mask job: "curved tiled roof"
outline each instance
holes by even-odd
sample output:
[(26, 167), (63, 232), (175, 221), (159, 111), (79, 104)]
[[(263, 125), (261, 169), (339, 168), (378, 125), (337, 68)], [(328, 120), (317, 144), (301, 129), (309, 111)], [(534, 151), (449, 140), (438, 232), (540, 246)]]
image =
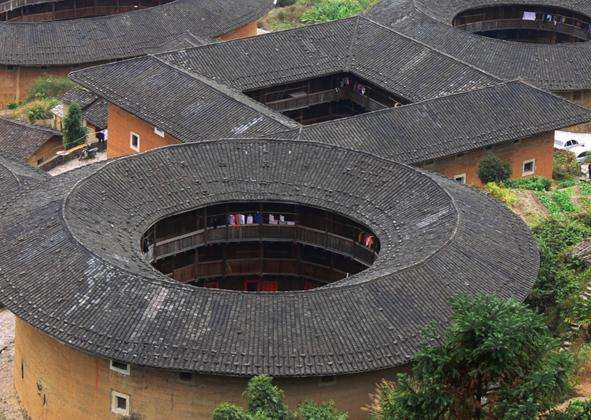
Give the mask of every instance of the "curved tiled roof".
[(25, 123), (21, 121), (13, 120), (0, 117), (0, 155), (13, 160), (26, 161), (44, 144), (52, 138), (57, 138), (61, 139), (62, 134), (58, 131), (44, 127)]
[(170, 3), (145, 9), (107, 16), (48, 22), (0, 22), (0, 65), (39, 66), (77, 65), (128, 58), (158, 51), (164, 51), (198, 45), (245, 25), (261, 17), (273, 7), (273, 0), (176, 0)]
[[(272, 139), (236, 139), (178, 145), (120, 159), (69, 178), (58, 176), (45, 183), (43, 189), (21, 197), (4, 216), (0, 239), (9, 246), (0, 248), (0, 300), (19, 317), (57, 339), (84, 351), (134, 364), (220, 375), (251, 375), (264, 372), (277, 376), (335, 375), (384, 369), (407, 363), (420, 346), (422, 328), (434, 320), (444, 326), (451, 314), (447, 299), (460, 292), (480, 292), (525, 299), (536, 277), (539, 263), (537, 249), (526, 226), (507, 209), (477, 191), (437, 176), (370, 155), (323, 144)], [(370, 227), (380, 239), (381, 251), (373, 267), (326, 287), (300, 292), (254, 293), (198, 288), (174, 282), (151, 267), (140, 254), (140, 236), (159, 218), (221, 201), (292, 201), (344, 214)], [(22, 218), (23, 208), (29, 217)]]
[(586, 0), (522, 0), (510, 2), (506, 0), (382, 0), (367, 13), (369, 17), (437, 49), (505, 79), (523, 78), (540, 87), (557, 91), (591, 89), (591, 73), (588, 69), (591, 65), (591, 42), (565, 43), (551, 45), (522, 43), (489, 38), (451, 27), (452, 19), (462, 11), (479, 7), (512, 4), (521, 4), (544, 5), (569, 9), (591, 17), (591, 3)]

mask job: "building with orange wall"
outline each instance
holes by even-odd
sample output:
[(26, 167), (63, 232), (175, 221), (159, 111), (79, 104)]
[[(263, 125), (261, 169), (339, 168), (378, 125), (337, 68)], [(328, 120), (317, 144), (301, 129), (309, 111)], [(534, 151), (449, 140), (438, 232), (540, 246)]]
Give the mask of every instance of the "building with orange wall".
[[(31, 419), (210, 418), (212, 410), (224, 400), (244, 405), (241, 395), (249, 376), (270, 373), (284, 390), (291, 409), (304, 400), (334, 400), (339, 409), (348, 411), (352, 419), (363, 418), (375, 384), (406, 368), (422, 344), (421, 331), (434, 322), (444, 329), (450, 318), (449, 296), (459, 293), (493, 293), (524, 300), (538, 275), (539, 255), (529, 229), (516, 215), (484, 194), (445, 178), (363, 152), (324, 143), (274, 139), (228, 139), (170, 146), (88, 167), (75, 173), (52, 177), (0, 160), (0, 191), (5, 198), (0, 205), (6, 229), (0, 230), (0, 240), (6, 245), (0, 253), (0, 301), (17, 316), (13, 380), (22, 408)], [(229, 246), (246, 251), (250, 237), (266, 248), (263, 271), (252, 273), (244, 262), (223, 273), (224, 278), (274, 276), (280, 291), (240, 291), (195, 284), (208, 273), (203, 272), (189, 282), (170, 277), (155, 261), (163, 250), (180, 258), (189, 250), (208, 253), (213, 246)], [(327, 285), (313, 288), (284, 288), (292, 274), (286, 256), (276, 252), (282, 245), (315, 246), (316, 254), (301, 259), (299, 275)], [(312, 269), (326, 263), (319, 254), (368, 262), (361, 270), (338, 279), (325, 277), (326, 272)], [(214, 208), (230, 212), (254, 206), (274, 210), (278, 223), (271, 223), (266, 214), (260, 221), (237, 225), (215, 215)], [(376, 241), (374, 246), (359, 241), (340, 221), (362, 229)], [(307, 219), (292, 219), (289, 207), (313, 210)], [(327, 231), (309, 228), (325, 220)], [(173, 218), (172, 230), (162, 229)]]
[(28, 124), (20, 121), (0, 118), (0, 155), (9, 159), (20, 162), (26, 162), (32, 166), (37, 167), (41, 166), (55, 157), (57, 151), (63, 150), (62, 136), (61, 132), (41, 126)]
[[(520, 81), (505, 81), (384, 27), (362, 16), (341, 21), (150, 56), (73, 72), (70, 77), (109, 102), (109, 157), (117, 157), (178, 143), (196, 142), (210, 138), (272, 135), (303, 140), (313, 139), (354, 148), (437, 172), (472, 185), (480, 185), (477, 166), (488, 152), (510, 162), (514, 178), (534, 175), (552, 177), (553, 131), (586, 123), (591, 120), (591, 111), (557, 96)], [(416, 57), (425, 57), (413, 66), (406, 65)]]
[(115, 0), (99, 3), (80, 0), (36, 1), (15, 2), (0, 2), (0, 43), (4, 46), (0, 55), (0, 108), (26, 98), (28, 91), (35, 79), (42, 76), (65, 76), (72, 70), (156, 52), (201, 45), (219, 39), (231, 39), (256, 35), (257, 28), (256, 21), (267, 13), (273, 6), (273, 0), (207, 1), (185, 0)]

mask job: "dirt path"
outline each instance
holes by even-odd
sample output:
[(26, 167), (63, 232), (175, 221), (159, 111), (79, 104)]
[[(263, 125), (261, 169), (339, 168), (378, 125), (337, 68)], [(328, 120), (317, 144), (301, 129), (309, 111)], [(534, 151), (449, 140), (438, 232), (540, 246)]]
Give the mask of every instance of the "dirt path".
[(22, 415), (13, 386), (12, 369), (14, 350), (14, 315), (9, 311), (5, 309), (0, 309), (0, 420), (23, 420), (26, 418)]

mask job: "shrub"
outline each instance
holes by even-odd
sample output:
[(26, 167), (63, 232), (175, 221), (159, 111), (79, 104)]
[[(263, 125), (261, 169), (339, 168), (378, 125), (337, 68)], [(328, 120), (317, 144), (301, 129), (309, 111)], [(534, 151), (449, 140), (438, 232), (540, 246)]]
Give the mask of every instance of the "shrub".
[(579, 184), (579, 188), (582, 195), (586, 196), (591, 195), (591, 184), (590, 184), (586, 182), (582, 182)]
[(375, 4), (376, 0), (313, 0), (309, 2), (313, 6), (303, 14), (300, 20), (305, 23), (318, 23), (347, 18), (362, 13)]
[(248, 417), (241, 408), (229, 403), (222, 403), (215, 409), (212, 415), (213, 420), (248, 420)]
[(554, 201), (556, 202), (562, 211), (569, 212), (575, 212), (577, 209), (573, 203), (568, 192), (564, 190), (560, 190), (555, 192), (553, 196)]
[(568, 406), (564, 412), (557, 411), (553, 411), (543, 418), (547, 420), (591, 420), (591, 401), (572, 401)]
[(261, 412), (274, 419), (283, 419), (287, 418), (289, 413), (287, 407), (284, 402), (284, 394), (282, 390), (276, 386), (272, 384), (272, 377), (268, 375), (260, 375), (252, 378), (248, 383), (245, 394), (248, 404), (248, 411), (251, 413)]
[(18, 104), (14, 102), (12, 102), (7, 104), (7, 108), (10, 110), (16, 110), (18, 108)]
[(349, 416), (345, 413), (337, 411), (332, 401), (322, 404), (318, 404), (312, 401), (307, 401), (300, 404), (296, 411), (296, 415), (304, 420), (346, 420)]
[(77, 85), (66, 77), (45, 76), (37, 78), (34, 82), (28, 93), (27, 101), (31, 101), (37, 99), (59, 98), (67, 91), (75, 87)]
[(552, 183), (548, 178), (542, 177), (529, 177), (505, 182), (505, 185), (511, 188), (522, 189), (537, 191), (546, 191), (550, 190)]
[(479, 179), (485, 184), (492, 182), (501, 183), (499, 182), (507, 181), (511, 176), (511, 170), (510, 165), (507, 161), (503, 161), (493, 154), (489, 152), (479, 164)]
[(570, 179), (579, 175), (580, 171), (579, 165), (574, 154), (568, 151), (564, 150), (559, 150), (554, 153), (553, 174), (553, 178), (556, 180), (563, 180)]
[(51, 111), (52, 108), (57, 105), (58, 101), (55, 99), (50, 99), (48, 100), (36, 100), (28, 103), (23, 106), (15, 111), (15, 116), (18, 118), (25, 120), (25, 119), (31, 123), (35, 123), (37, 121), (49, 119), (52, 116)]
[(509, 206), (514, 205), (517, 199), (515, 195), (510, 189), (497, 184), (493, 182), (488, 182), (485, 187), (488, 192), (496, 199), (504, 203)]
[(87, 133), (87, 129), (82, 126), (82, 112), (80, 106), (74, 102), (69, 107), (66, 117), (64, 118), (63, 129), (63, 137), (64, 147), (68, 149), (85, 142)]
[(558, 184), (558, 187), (559, 189), (570, 188), (576, 185), (576, 181), (573, 179), (567, 179), (562, 181), (561, 180)]

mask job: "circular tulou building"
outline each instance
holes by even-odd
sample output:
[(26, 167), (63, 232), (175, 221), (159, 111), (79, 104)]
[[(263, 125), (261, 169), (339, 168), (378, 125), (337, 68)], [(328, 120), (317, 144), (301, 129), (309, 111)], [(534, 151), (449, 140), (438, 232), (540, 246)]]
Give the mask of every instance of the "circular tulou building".
[(145, 54), (180, 49), (212, 42), (216, 39), (225, 40), (257, 35), (257, 20), (265, 15), (273, 6), (273, 0), (1, 0), (0, 8), (0, 109), (10, 103), (24, 100), (33, 81), (38, 77), (46, 75), (65, 76), (73, 70), (92, 65), (140, 56)]
[(543, 89), (552, 91), (583, 106), (591, 107), (591, 73), (589, 69), (591, 53), (591, 2), (582, 0), (522, 0), (518, 1), (496, 0), (383, 0), (367, 13), (369, 17), (419, 41), (507, 80), (522, 78)]
[(538, 274), (538, 251), (526, 226), (507, 209), (481, 193), (447, 179), (365, 153), (317, 143), (271, 139), (214, 141), (173, 146), (96, 165), (18, 188), (18, 175), (8, 168), (0, 169), (4, 193), (12, 204), (4, 209), (0, 256), (0, 299), (17, 317), (13, 380), (23, 408), (31, 418), (209, 418), (214, 407), (222, 401), (239, 402), (249, 376), (265, 373), (275, 376), (291, 407), (303, 399), (331, 400), (358, 419), (376, 383), (405, 368), (421, 345), (421, 330), (433, 321), (442, 329), (450, 317), (449, 298), (459, 293), (492, 293), (524, 300)]

